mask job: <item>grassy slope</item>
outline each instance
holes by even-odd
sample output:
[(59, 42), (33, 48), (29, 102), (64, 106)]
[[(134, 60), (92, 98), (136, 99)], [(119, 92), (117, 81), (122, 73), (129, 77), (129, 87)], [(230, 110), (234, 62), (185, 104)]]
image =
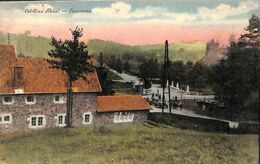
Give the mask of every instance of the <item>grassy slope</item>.
[(91, 128), (59, 129), (47, 129), (14, 135), (0, 136), (0, 163), (86, 163), (87, 161), (91, 163), (181, 163), (234, 163), (238, 164), (243, 163), (248, 163), (252, 164), (257, 163), (258, 157), (258, 140), (257, 135), (232, 135), (213, 133), (204, 133), (187, 130), (183, 130), (171, 127), (165, 127), (146, 125), (135, 125), (137, 126), (127, 125), (129, 126)]

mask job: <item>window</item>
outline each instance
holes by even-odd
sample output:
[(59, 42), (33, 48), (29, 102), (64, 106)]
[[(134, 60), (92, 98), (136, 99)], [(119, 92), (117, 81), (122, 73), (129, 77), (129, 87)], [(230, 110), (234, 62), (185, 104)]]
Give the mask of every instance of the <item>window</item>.
[(38, 126), (42, 126), (43, 124), (43, 117), (38, 117)]
[(37, 115), (35, 116), (31, 116), (29, 119), (29, 128), (35, 128), (44, 127), (46, 123), (45, 116), (43, 115)]
[(10, 105), (14, 103), (13, 97), (11, 96), (4, 96), (2, 99), (2, 103), (5, 105)]
[(0, 124), (5, 124), (13, 122), (12, 121), (12, 115), (10, 114), (0, 114)]
[(32, 126), (36, 126), (37, 117), (32, 117), (31, 120), (32, 118), (31, 124)]
[(114, 116), (114, 122), (118, 122), (120, 119), (119, 118), (119, 114), (120, 116), (119, 112), (116, 112)]
[(63, 116), (59, 116), (58, 119), (58, 124), (63, 124)]
[(57, 126), (63, 127), (66, 126), (66, 114), (59, 114), (55, 117), (57, 121), (56, 123), (56, 127)]
[(27, 95), (25, 100), (26, 104), (35, 104), (36, 102), (36, 97), (32, 95), (28, 95), (28, 97)]
[(126, 112), (116, 112), (114, 115), (113, 122), (117, 123), (124, 122), (133, 122), (134, 117), (134, 113)]
[(10, 122), (10, 116), (8, 115), (3, 117), (5, 118), (3, 119), (5, 123), (6, 122)]
[(92, 116), (91, 112), (88, 112), (83, 114), (83, 119), (82, 124), (91, 124), (92, 122)]
[(55, 102), (59, 102), (60, 100), (60, 96), (55, 96)]
[(54, 95), (54, 99), (53, 102), (56, 103), (61, 103), (59, 104), (64, 103), (65, 103), (65, 99), (64, 96), (60, 95)]

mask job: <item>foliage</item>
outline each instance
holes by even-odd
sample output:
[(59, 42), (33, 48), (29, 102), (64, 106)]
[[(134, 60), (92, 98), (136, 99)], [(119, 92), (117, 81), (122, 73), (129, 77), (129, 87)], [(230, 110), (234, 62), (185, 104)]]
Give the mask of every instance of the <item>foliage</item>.
[(57, 128), (40, 130), (22, 133), (23, 134), (5, 136), (0, 133), (0, 163), (91, 163), (206, 163), (234, 163), (238, 164), (247, 163), (254, 164), (258, 163), (258, 135), (230, 135), (218, 133), (212, 133), (198, 132), (190, 130), (184, 130), (172, 127), (168, 127), (157, 125), (125, 125), (123, 126), (118, 126), (94, 128), (75, 128), (71, 129)]
[[(208, 86), (209, 86), (209, 77), (210, 71), (211, 71), (209, 67), (205, 66), (200, 63), (196, 63), (189, 72), (188, 70), (187, 72), (187, 76), (186, 78), (188, 83), (192, 88), (196, 88), (200, 90), (200, 91), (204, 89)], [(189, 66), (185, 67), (188, 68), (188, 67)]]
[(139, 70), (139, 76), (142, 80), (144, 83), (145, 88), (147, 89), (151, 87), (151, 85), (150, 80), (156, 78), (160, 77), (160, 64), (159, 64), (157, 59), (149, 59), (151, 60), (143, 61), (144, 62), (140, 65)]
[(244, 45), (242, 46), (248, 45), (256, 47), (258, 47), (259, 49), (260, 45), (260, 17), (253, 14), (251, 18), (249, 20), (249, 24), (245, 30), (247, 31), (247, 33), (243, 35), (242, 34), (239, 40), (239, 45)]
[(72, 36), (72, 40), (66, 40), (64, 41), (58, 40), (53, 37), (52, 38), (51, 42), (50, 44), (54, 47), (48, 53), (51, 59), (46, 59), (46, 60), (53, 69), (59, 69), (65, 71), (67, 75), (68, 79), (68, 85), (67, 112), (67, 118), (66, 122), (68, 128), (72, 126), (72, 106), (73, 102), (72, 95), (72, 88), (73, 82), (79, 79), (80, 78), (84, 78), (82, 79), (87, 80), (86, 74), (93, 71), (94, 70), (92, 64), (89, 62), (90, 58), (88, 54), (87, 47), (84, 42), (79, 42), (79, 38), (83, 36), (82, 32), (84, 30), (77, 27), (76, 28), (75, 30), (71, 30)]
[(236, 119), (244, 115), (246, 111), (250, 113), (258, 114), (259, 106), (259, 95), (260, 73), (260, 50), (258, 46), (260, 41), (258, 36), (257, 38), (251, 37), (249, 40), (244, 38), (250, 36), (257, 31), (259, 36), (259, 28), (260, 21), (259, 17), (253, 15), (249, 21), (249, 25), (246, 29), (249, 33), (240, 37), (238, 44), (234, 43), (235, 42), (231, 43), (228, 53), (228, 57), (226, 60), (222, 60), (213, 70), (211, 78), (214, 83), (214, 89), (216, 93), (216, 97), (219, 101), (224, 102), (225, 106), (229, 111), (232, 115), (233, 119)]
[(172, 63), (171, 61), (169, 70), (170, 74), (170, 82), (173, 81), (176, 85), (177, 81), (179, 83), (185, 83), (185, 72), (186, 72), (184, 63), (181, 61), (175, 61), (173, 62)]
[[(98, 73), (99, 79), (102, 89), (102, 94), (105, 95), (109, 95), (113, 94), (112, 86), (111, 71), (107, 68), (102, 68), (100, 67), (96, 69)], [(118, 75), (117, 77), (114, 73), (112, 78), (118, 78)]]
[(214, 68), (213, 72), (214, 86), (214, 90), (216, 94), (216, 97), (219, 101), (224, 102), (225, 106), (230, 109), (239, 111), (240, 110), (248, 108), (254, 109), (258, 109), (259, 94), (260, 72), (260, 48), (244, 48), (237, 45), (233, 44), (230, 48), (227, 60), (223, 60)]
[(52, 68), (56, 69), (60, 69), (66, 72), (70, 81), (75, 81), (79, 79), (80, 78), (86, 79), (86, 73), (93, 71), (93, 66), (87, 61), (91, 59), (90, 58), (88, 54), (87, 47), (84, 42), (79, 42), (79, 38), (83, 36), (82, 31), (83, 33), (83, 29), (76, 27), (76, 29), (72, 31), (71, 29), (71, 32), (73, 37), (72, 40), (67, 40), (63, 41), (55, 39), (53, 36), (50, 44), (54, 47), (48, 53), (48, 55), (53, 59), (46, 59), (46, 60), (50, 65)]

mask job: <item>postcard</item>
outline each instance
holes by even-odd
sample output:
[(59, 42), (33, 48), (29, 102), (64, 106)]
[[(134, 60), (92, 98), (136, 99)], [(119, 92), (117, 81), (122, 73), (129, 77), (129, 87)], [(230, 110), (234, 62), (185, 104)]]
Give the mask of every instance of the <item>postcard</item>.
[(260, 118), (259, 105), (260, 61), (260, 3), (256, 0), (230, 0), (226, 1), (212, 0), (160, 0), (143, 1), (132, 0), (122, 1), (79, 0), (75, 1), (0, 1), (0, 164), (19, 163), (23, 164), (34, 163), (86, 163), (90, 164), (121, 163), (229, 163), (259, 163), (259, 122)]

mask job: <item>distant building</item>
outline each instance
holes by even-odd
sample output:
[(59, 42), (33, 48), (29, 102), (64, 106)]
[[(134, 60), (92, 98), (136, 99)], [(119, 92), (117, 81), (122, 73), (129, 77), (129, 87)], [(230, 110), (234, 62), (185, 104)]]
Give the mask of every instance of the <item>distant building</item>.
[(215, 65), (222, 59), (226, 57), (227, 49), (228, 48), (219, 45), (219, 43), (214, 41), (214, 39), (211, 40), (211, 41), (207, 43), (206, 49), (206, 53), (205, 54), (200, 61), (200, 63), (206, 66), (211, 66)]
[[(24, 58), (22, 59), (16, 58), (14, 46), (10, 45), (0, 45), (0, 133), (5, 132), (10, 132), (48, 127), (64, 127), (66, 118), (66, 108), (67, 76), (65, 72), (55, 69), (50, 69), (48, 64), (43, 59), (33, 58)], [(73, 97), (73, 115), (72, 120), (74, 128), (75, 127), (103, 125), (118, 123), (142, 123), (146, 121), (150, 107), (142, 97), (138, 96), (97, 96), (102, 92), (98, 77), (96, 72), (92, 72), (87, 75), (88, 81), (80, 80), (74, 82), (73, 87), (74, 94)]]

